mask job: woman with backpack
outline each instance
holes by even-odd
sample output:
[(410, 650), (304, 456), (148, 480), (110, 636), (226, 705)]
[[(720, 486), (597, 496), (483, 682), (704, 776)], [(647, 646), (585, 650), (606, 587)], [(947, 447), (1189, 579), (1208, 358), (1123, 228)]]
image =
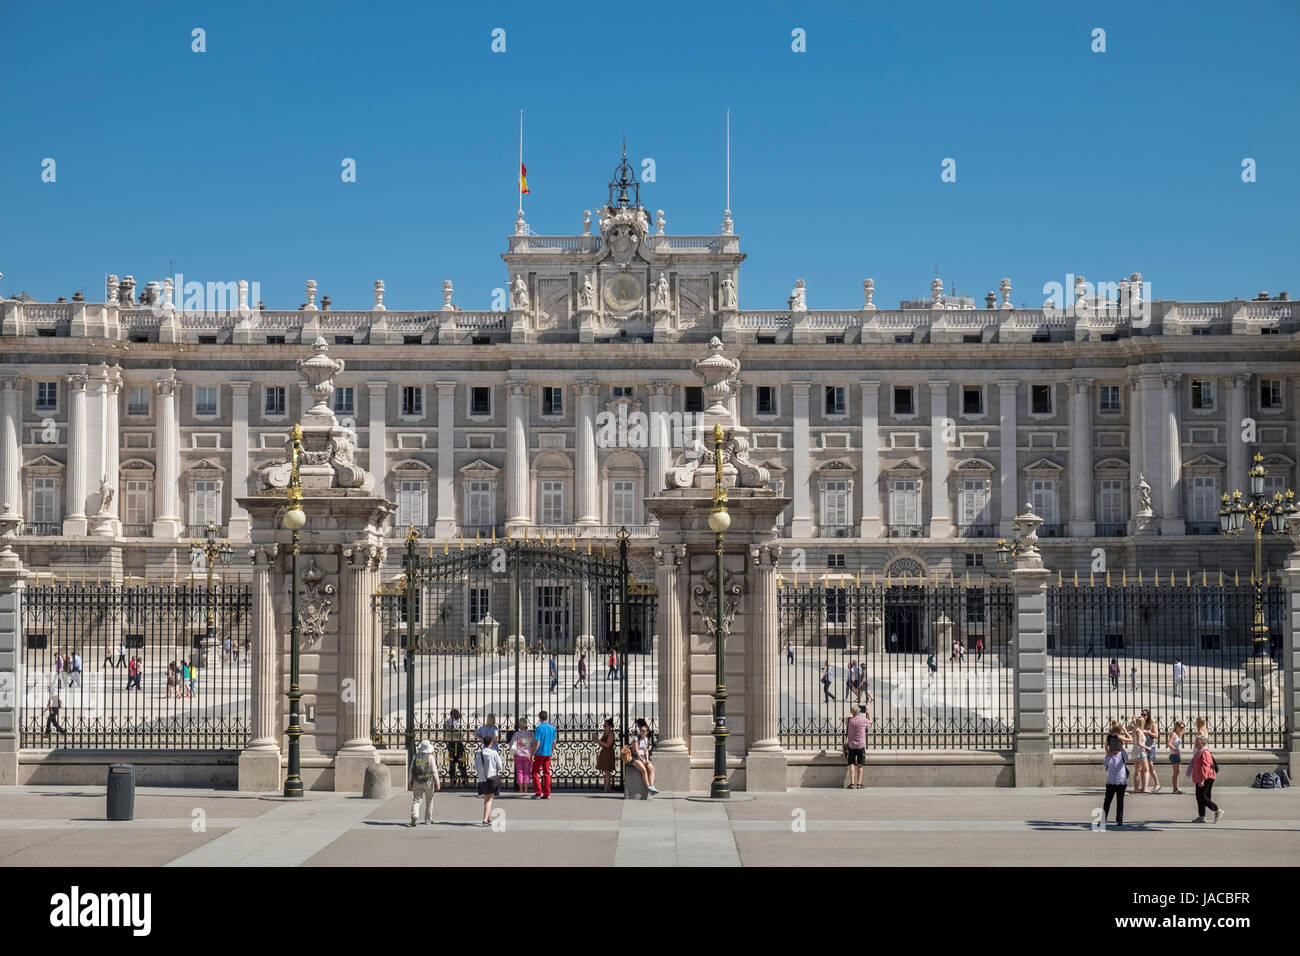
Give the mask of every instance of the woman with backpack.
[(1200, 733), (1194, 737), (1195, 751), (1191, 764), (1190, 775), (1195, 785), (1198, 810), (1198, 816), (1192, 823), (1206, 823), (1206, 809), (1213, 811), (1214, 815), (1213, 822), (1217, 823), (1223, 816), (1223, 811), (1212, 799), (1212, 788), (1217, 775), (1217, 764), (1210, 751), (1207, 738)]
[(488, 747), (484, 747), (474, 756), (474, 767), (477, 774), (479, 795), (484, 798), (484, 811), (481, 826), (490, 826), (493, 800), (500, 790), (500, 774), (501, 764), (498, 752)]
[(413, 759), (410, 774), (409, 786), (412, 792), (413, 801), (411, 810), (410, 827), (416, 827), (422, 802), (424, 802), (424, 823), (431, 826), (433, 795), (440, 787), (440, 780), (433, 757), (434, 747), (430, 741), (426, 740), (421, 742)]

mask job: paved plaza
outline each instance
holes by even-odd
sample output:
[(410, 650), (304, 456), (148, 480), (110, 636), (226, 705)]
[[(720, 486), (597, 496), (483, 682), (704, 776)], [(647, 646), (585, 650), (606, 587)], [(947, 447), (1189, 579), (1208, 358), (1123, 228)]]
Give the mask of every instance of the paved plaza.
[(470, 793), (440, 793), (435, 800), (435, 825), (408, 828), (409, 796), (403, 791), (382, 802), (333, 793), (312, 793), (296, 801), (208, 789), (138, 788), (133, 821), (106, 822), (104, 787), (0, 787), (0, 866), (619, 866), (914, 866), (918, 865), (1041, 866), (1293, 866), (1300, 835), (1300, 789), (1264, 791), (1228, 787), (1214, 792), (1226, 815), (1218, 825), (1193, 825), (1194, 795), (1131, 795), (1126, 802), (1126, 827), (1097, 831), (1091, 821), (1102, 796), (1097, 789), (934, 789), (798, 790), (721, 804), (664, 796), (645, 802), (592, 792), (556, 793), (545, 802), (507, 794), (497, 800), (497, 827), (480, 827), (482, 800)]

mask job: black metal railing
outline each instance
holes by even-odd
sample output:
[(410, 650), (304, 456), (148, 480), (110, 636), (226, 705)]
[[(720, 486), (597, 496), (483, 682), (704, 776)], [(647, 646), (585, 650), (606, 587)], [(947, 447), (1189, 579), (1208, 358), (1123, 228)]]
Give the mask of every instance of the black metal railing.
[(1125, 522), (1111, 523), (1098, 522), (1096, 525), (1096, 537), (1118, 537), (1127, 536), (1127, 526)]
[(1218, 521), (1201, 522), (1199, 521), (1187, 521), (1185, 524), (1185, 533), (1189, 535), (1214, 535), (1220, 533), (1220, 525)]
[[(186, 536), (193, 539), (203, 539), (207, 533), (208, 525), (204, 524), (191, 524), (186, 526)], [(224, 524), (214, 525), (216, 537), (220, 538), (228, 536), (228, 526)]]
[(977, 523), (973, 524), (959, 524), (958, 529), (958, 535), (961, 537), (978, 537), (989, 538), (995, 536), (995, 526), (987, 523)]
[(1287, 730), (1282, 673), (1273, 665), (1281, 653), (1285, 594), (1280, 585), (1261, 588), (1264, 619), (1268, 627), (1267, 656), (1257, 657), (1253, 630), (1256, 590), (1251, 586), (1219, 586), (1194, 576), (1171, 579), (1170, 583), (1117, 586), (1057, 585), (1048, 589), (1048, 691), (1049, 725), (1056, 748), (1102, 748), (1110, 719), (1123, 721), (1147, 707), (1161, 728), (1157, 748), (1164, 751), (1168, 731), (1178, 719), (1189, 728), (1182, 739), (1189, 752), (1196, 717), (1206, 718), (1211, 742), (1225, 748), (1284, 748)]
[(1043, 524), (1039, 527), (1038, 532), (1039, 537), (1048, 538), (1059, 538), (1064, 536), (1064, 525), (1057, 523), (1052, 524)]
[(818, 536), (824, 538), (842, 538), (853, 537), (855, 533), (855, 526), (847, 524), (821, 524), (818, 528)]
[(152, 537), (152, 523), (145, 524), (124, 524), (122, 528), (123, 537)]
[[(604, 773), (597, 768), (598, 740), (605, 718), (613, 718), (619, 742), (637, 717), (656, 725), (658, 698), (655, 616), (657, 600), (652, 588), (629, 581), (617, 555), (587, 554), (585, 548), (514, 540), (493, 544), (480, 540), (480, 544), (418, 555), (412, 576), (416, 648), (414, 658), (415, 739), (432, 741), (444, 787), (473, 785), (473, 759), (481, 745), (474, 732), (493, 715), (500, 730), (503, 779), (513, 782), (515, 769), (506, 742), (520, 717), (532, 728), (544, 708), (558, 732), (550, 773), (557, 789), (603, 786)], [(401, 592), (375, 595), (374, 604), (382, 626), (374, 679), (375, 713), (374, 742), (381, 748), (403, 748), (406, 736), (408, 595)], [(615, 763), (613, 781), (620, 785), (621, 764)]]
[(22, 592), (23, 646), (19, 678), (21, 746), (37, 748), (103, 749), (240, 749), (248, 743), (250, 695), (250, 587), (236, 584), (207, 588), (186, 586), (56, 585), (29, 587)]
[(927, 526), (920, 524), (889, 524), (889, 537), (900, 537), (904, 538), (913, 537), (923, 537), (928, 536), (928, 531)]
[[(785, 585), (777, 593), (782, 646), (779, 682), (779, 731), (783, 745), (791, 749), (836, 752), (844, 745), (844, 722), (851, 704), (866, 705), (874, 721), (867, 735), (869, 749), (951, 749), (1010, 750), (1013, 740), (1012, 658), (1013, 594), (1008, 585), (986, 582), (980, 588), (957, 585), (898, 586), (848, 583), (841, 587)], [(861, 678), (851, 684), (850, 668), (860, 668)]]
[(62, 534), (62, 522), (24, 522), (21, 527), (20, 532), (21, 535), (35, 536), (56, 536)]

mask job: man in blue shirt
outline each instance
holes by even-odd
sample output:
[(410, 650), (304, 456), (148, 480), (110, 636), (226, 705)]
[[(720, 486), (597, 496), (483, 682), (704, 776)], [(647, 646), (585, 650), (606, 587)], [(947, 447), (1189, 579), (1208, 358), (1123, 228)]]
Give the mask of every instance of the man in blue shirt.
[(550, 765), (557, 734), (556, 728), (548, 720), (548, 712), (544, 710), (538, 713), (538, 723), (534, 730), (532, 770), (533, 794), (531, 799), (549, 799), (551, 791), (551, 776)]

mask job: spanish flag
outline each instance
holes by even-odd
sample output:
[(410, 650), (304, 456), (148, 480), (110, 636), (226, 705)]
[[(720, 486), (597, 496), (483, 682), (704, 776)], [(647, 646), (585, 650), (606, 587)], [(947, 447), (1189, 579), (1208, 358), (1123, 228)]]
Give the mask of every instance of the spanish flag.
[(529, 190), (527, 184), (527, 174), (526, 167), (522, 162), (520, 165), (521, 169), (519, 179), (519, 190), (520, 194), (528, 194)]

